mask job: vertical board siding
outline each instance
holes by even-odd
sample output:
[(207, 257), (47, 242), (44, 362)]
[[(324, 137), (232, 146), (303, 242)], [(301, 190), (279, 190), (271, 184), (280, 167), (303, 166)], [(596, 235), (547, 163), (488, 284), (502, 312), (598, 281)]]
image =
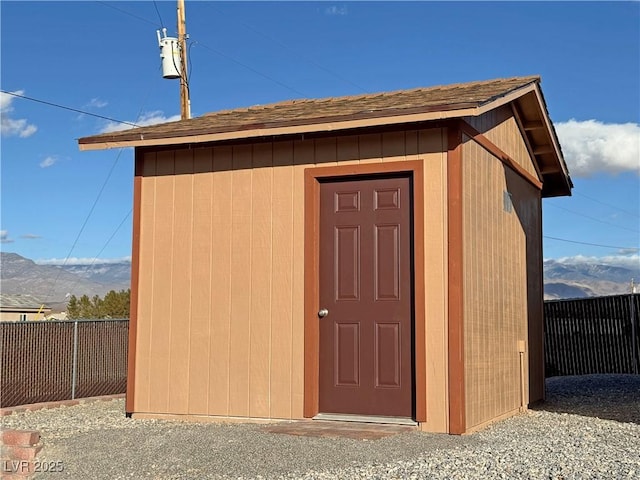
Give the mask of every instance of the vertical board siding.
[(502, 208), (504, 191), (512, 191), (518, 199), (527, 197), (517, 192), (528, 185), (516, 175), (510, 173), (502, 163), (472, 141), (467, 140), (463, 145), (464, 273), (464, 326), (466, 421), (469, 429), (517, 409), (520, 405), (520, 360), (517, 347), (518, 341), (527, 339), (527, 285), (526, 234), (520, 211), (515, 199), (513, 210), (509, 213)]
[[(171, 335), (172, 289), (173, 285), (172, 278), (174, 245), (173, 241), (174, 201), (174, 151), (157, 152), (156, 163), (156, 171), (153, 206), (153, 264), (152, 268), (153, 276), (153, 302), (151, 306), (151, 317), (153, 321), (150, 340), (149, 407), (150, 411), (169, 412), (169, 392), (170, 386), (169, 371)], [(141, 245), (141, 250), (145, 247)]]
[(579, 375), (604, 373), (635, 374), (640, 373), (640, 294), (623, 295), (580, 299), (548, 301), (544, 303), (545, 331), (545, 372), (547, 377), (565, 375)]
[(154, 302), (153, 291), (153, 276), (149, 273), (153, 272), (155, 251), (154, 247), (155, 232), (154, 225), (155, 211), (156, 153), (144, 153), (142, 161), (141, 191), (139, 247), (138, 318), (143, 319), (137, 322), (134, 400), (133, 411), (150, 411), (150, 378), (152, 366), (151, 361), (151, 343), (153, 331), (153, 324), (149, 319), (153, 318), (153, 306)]
[(427, 319), (425, 339), (429, 364), (427, 378), (430, 430), (446, 431), (446, 326), (445, 318), (446, 278), (446, 221), (444, 182), (446, 171), (442, 129), (378, 134), (161, 151), (145, 154), (142, 175), (139, 328), (135, 412), (275, 418), (302, 418), (304, 401), (304, 170), (314, 166), (423, 159), (425, 163), (425, 255)]
[(367, 134), (358, 136), (358, 140), (360, 155), (359, 163), (382, 162), (382, 134)]
[(292, 386), (293, 316), (293, 237), (294, 223), (293, 219), (294, 203), (293, 174), (293, 142), (281, 142), (273, 145), (272, 202), (272, 268), (270, 273), (271, 291), (271, 329), (270, 333), (271, 353), (268, 366), (270, 379), (269, 390), (269, 411), (267, 416), (274, 418), (292, 418)]
[(249, 417), (270, 417), (270, 385), (271, 333), (272, 319), (271, 314), (272, 292), (272, 204), (273, 172), (272, 143), (253, 145), (252, 180), (251, 243), (249, 247), (251, 258), (251, 282), (250, 339)]
[(171, 307), (170, 314), (169, 400), (168, 411), (184, 414), (188, 413), (190, 342), (191, 319), (193, 305), (191, 287), (192, 283), (193, 213), (193, 150), (176, 151), (174, 157), (174, 187), (173, 208), (178, 214), (173, 217), (172, 232), (173, 230)]
[(498, 146), (528, 172), (535, 177), (538, 178), (537, 172), (528, 150), (525, 142), (523, 138), (523, 132), (520, 132), (517, 122), (509, 106), (504, 106), (498, 109), (494, 110), (477, 117), (465, 117), (465, 121), (472, 125), (475, 129), (482, 133), (494, 144)]
[(308, 141), (293, 141), (293, 148), (293, 215), (293, 278), (292, 301), (292, 339), (291, 410), (293, 418), (303, 418), (304, 409), (304, 311), (305, 281), (304, 258), (305, 218), (304, 203), (305, 193), (304, 170), (314, 163), (313, 144)]
[[(232, 220), (231, 229), (232, 238), (231, 249), (231, 317), (229, 351), (229, 416), (249, 416), (249, 377), (251, 342), (251, 275), (252, 209), (252, 145), (233, 147), (232, 166), (232, 188), (231, 195), (232, 209), (231, 216)], [(216, 341), (217, 346), (225, 347)]]
[(424, 173), (424, 215), (425, 333), (426, 367), (427, 421), (420, 425), (424, 431), (448, 433), (449, 400), (446, 393), (448, 389), (448, 330), (447, 319), (448, 278), (447, 189), (445, 188), (447, 176), (447, 165), (446, 152), (448, 140), (447, 128), (433, 131), (421, 131), (407, 132), (407, 159), (425, 158)]
[(210, 325), (211, 333), (209, 358), (201, 359), (201, 363), (209, 363), (209, 380), (208, 413), (214, 412), (218, 415), (229, 415), (229, 385), (231, 341), (231, 278), (232, 210), (233, 162), (233, 151), (231, 147), (220, 147), (213, 149), (213, 195), (211, 208), (212, 212), (211, 275), (210, 307)]
[(192, 256), (189, 263), (192, 272), (191, 287), (191, 319), (189, 331), (188, 382), (186, 388), (188, 395), (188, 414), (204, 414), (208, 413), (207, 402), (209, 391), (209, 382), (210, 362), (201, 361), (210, 357), (211, 337), (210, 339), (211, 327), (210, 322), (212, 306), (210, 300), (212, 289), (212, 213), (213, 192), (212, 149), (198, 149), (193, 152), (193, 186)]

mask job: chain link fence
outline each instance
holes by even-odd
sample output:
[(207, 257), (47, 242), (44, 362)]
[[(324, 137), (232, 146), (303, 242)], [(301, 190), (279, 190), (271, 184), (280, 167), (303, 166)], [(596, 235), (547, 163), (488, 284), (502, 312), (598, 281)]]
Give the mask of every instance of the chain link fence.
[(0, 322), (0, 407), (6, 407), (43, 402), (64, 400), (94, 396), (124, 393), (126, 389), (128, 333), (129, 320), (110, 320)]
[(565, 300), (546, 301), (544, 306), (545, 322), (545, 354), (546, 376), (577, 375), (603, 373), (640, 374), (640, 294), (621, 295)]

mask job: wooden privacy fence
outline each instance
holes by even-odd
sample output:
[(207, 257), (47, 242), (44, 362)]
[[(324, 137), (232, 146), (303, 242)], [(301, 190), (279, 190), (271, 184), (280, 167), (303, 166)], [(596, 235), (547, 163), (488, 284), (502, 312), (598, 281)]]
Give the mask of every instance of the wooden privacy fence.
[(544, 305), (545, 327), (545, 366), (546, 376), (575, 375), (602, 373), (640, 374), (640, 293), (623, 295), (567, 300), (558, 300), (546, 301)]
[(5, 407), (50, 401), (64, 400), (111, 394), (124, 393), (126, 388), (127, 362), (128, 320), (80, 320), (76, 321), (50, 321), (0, 322), (0, 407)]

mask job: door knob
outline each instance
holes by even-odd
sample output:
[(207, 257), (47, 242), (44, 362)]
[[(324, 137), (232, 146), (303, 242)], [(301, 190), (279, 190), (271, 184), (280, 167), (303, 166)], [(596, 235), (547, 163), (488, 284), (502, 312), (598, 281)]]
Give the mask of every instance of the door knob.
[(318, 316), (322, 318), (323, 318), (328, 315), (329, 312), (328, 309), (324, 308), (318, 311)]

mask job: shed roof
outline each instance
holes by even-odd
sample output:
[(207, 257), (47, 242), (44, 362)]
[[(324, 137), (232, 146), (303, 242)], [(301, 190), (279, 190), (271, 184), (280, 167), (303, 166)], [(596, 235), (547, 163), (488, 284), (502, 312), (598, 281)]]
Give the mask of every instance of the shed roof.
[(539, 86), (540, 76), (527, 76), (447, 85), (354, 96), (291, 100), (272, 104), (214, 112), (195, 118), (85, 137), (78, 140), (80, 149), (85, 150), (124, 147), (190, 144), (309, 133), (331, 132), (481, 115), (488, 111), (511, 102), (519, 112), (525, 133), (534, 151), (544, 181), (551, 180), (543, 188), (543, 196), (568, 195), (572, 186), (562, 153)]
[(5, 311), (21, 311), (25, 312), (38, 311), (43, 307), (43, 310), (50, 310), (50, 307), (44, 306), (40, 300), (34, 296), (25, 294), (10, 294), (0, 293), (0, 310)]

